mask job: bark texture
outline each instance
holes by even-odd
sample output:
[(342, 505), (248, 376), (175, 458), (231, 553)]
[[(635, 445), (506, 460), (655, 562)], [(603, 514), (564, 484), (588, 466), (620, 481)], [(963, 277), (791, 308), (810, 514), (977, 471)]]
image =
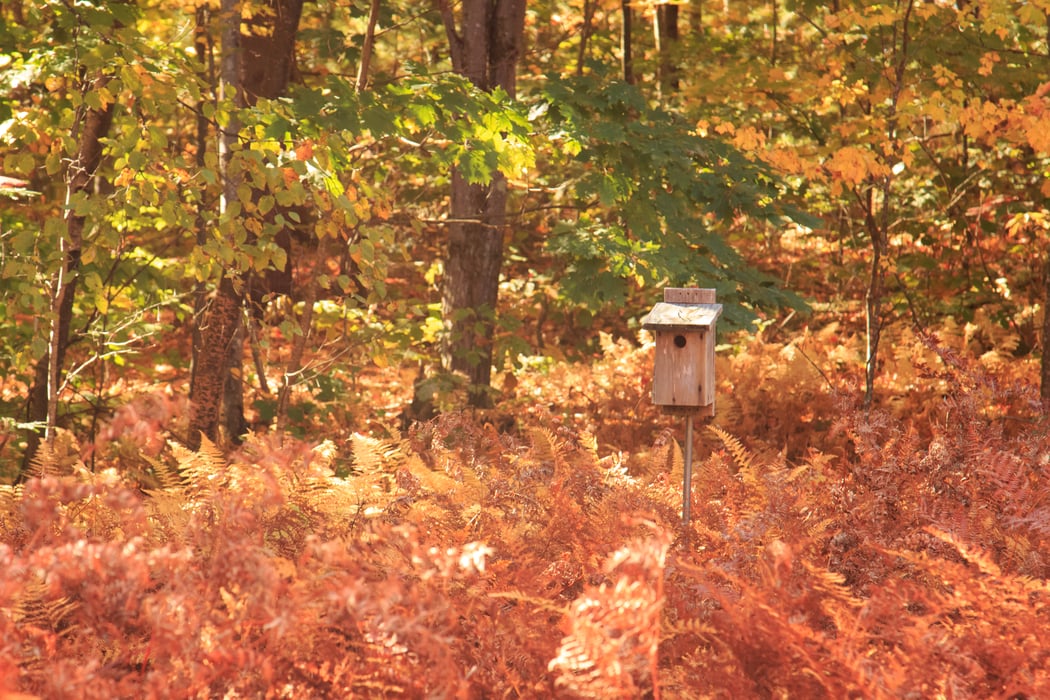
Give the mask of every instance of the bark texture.
[[(243, 392), (242, 375), (244, 334), (241, 328), (246, 287), (251, 284), (244, 275), (233, 273), (224, 276), (202, 315), (190, 392), (191, 407), (187, 443), (190, 448), (199, 449), (202, 435), (216, 442), (224, 405), (226, 430), (230, 440), (237, 440), (247, 428), (243, 415)], [(223, 27), (221, 73), (223, 91), (242, 107), (263, 98), (272, 99), (281, 95), (295, 75), (295, 41), (304, 0), (271, 0), (247, 22), (242, 21), (241, 3), (236, 0), (223, 0), (221, 8)], [(227, 163), (239, 145), (239, 124), (234, 118), (220, 136), (219, 147), (223, 162)], [(224, 200), (230, 202), (236, 195), (239, 179), (224, 172)]]
[[(451, 217), (443, 283), (443, 312), (448, 331), (442, 354), (443, 369), (466, 374), (471, 386), (471, 403), (480, 407), (491, 402), (487, 389), (490, 385), (499, 279), (503, 258), (503, 239), (506, 222), (507, 184), (505, 177), (498, 172), (488, 185), (472, 185), (457, 172), (452, 172)], [(464, 0), (460, 7), (458, 23), (450, 4), (440, 3), (454, 69), (482, 90), (504, 89), (511, 96), (515, 95), (517, 63), (523, 48), (525, 0)]]

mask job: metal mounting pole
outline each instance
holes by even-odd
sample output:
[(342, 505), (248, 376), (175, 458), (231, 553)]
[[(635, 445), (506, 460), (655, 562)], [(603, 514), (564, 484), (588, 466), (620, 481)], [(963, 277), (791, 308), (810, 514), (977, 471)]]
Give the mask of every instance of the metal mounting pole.
[(692, 462), (693, 436), (693, 416), (690, 412), (686, 417), (685, 447), (684, 458), (683, 509), (682, 514), (683, 526), (688, 526), (690, 520), (691, 500)]

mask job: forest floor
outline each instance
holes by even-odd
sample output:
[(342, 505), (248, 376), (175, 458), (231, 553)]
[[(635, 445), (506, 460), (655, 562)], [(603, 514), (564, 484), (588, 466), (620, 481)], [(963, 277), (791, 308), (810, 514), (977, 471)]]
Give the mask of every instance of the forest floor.
[(650, 404), (652, 345), (648, 338), (602, 338), (600, 353), (588, 362), (535, 363), (496, 382), (502, 397), (490, 412), (450, 411), (406, 427), (398, 417), (411, 398), (415, 370), (374, 366), (351, 377), (334, 376), (296, 392), (291, 436), (262, 430), (230, 455), (212, 448), (190, 454), (169, 439), (185, 418), (185, 386), (159, 353), (122, 376), (114, 390), (131, 399), (100, 427), (93, 446), (77, 447), (71, 435), (42, 466), (43, 476), (1, 491), (0, 697), (386, 697), (1038, 697), (1050, 694), (1050, 656), (1044, 648), (1050, 597), (1050, 495), (1045, 472), (1050, 443), (1038, 399), (1035, 360), (1011, 356), (1012, 341), (994, 325), (945, 325), (926, 336), (898, 326), (885, 334), (876, 405), (863, 407), (863, 336), (830, 322), (725, 343), (717, 356), (717, 415), (697, 431), (690, 524), (681, 525), (682, 422)]
[[(884, 329), (874, 402), (864, 406), (864, 324), (844, 305), (771, 324), (754, 335), (722, 335), (716, 361), (716, 416), (696, 426), (690, 523), (682, 525), (683, 422), (651, 405), (652, 338), (599, 333), (592, 355), (572, 361), (534, 356), (496, 377), (493, 410), (456, 411), (457, 389), (437, 393), (440, 414), (430, 421), (403, 421), (420, 370), (362, 356), (353, 372), (325, 366), (294, 390), (287, 435), (267, 429), (276, 401), (249, 370), (246, 403), (257, 430), (240, 448), (189, 453), (177, 444), (186, 422), (187, 377), (178, 360), (188, 341), (176, 331), (96, 382), (113, 412), (80, 415), (26, 483), (0, 488), (0, 698), (381, 697), (859, 697), (1050, 698), (1050, 489), (1046, 475), (1050, 436), (1038, 393), (1038, 362), (1016, 331), (979, 312), (969, 324), (946, 321), (921, 332), (902, 322)], [(3, 402), (14, 403), (26, 387), (0, 379)], [(0, 449), (0, 459), (11, 464), (18, 438), (10, 432)]]

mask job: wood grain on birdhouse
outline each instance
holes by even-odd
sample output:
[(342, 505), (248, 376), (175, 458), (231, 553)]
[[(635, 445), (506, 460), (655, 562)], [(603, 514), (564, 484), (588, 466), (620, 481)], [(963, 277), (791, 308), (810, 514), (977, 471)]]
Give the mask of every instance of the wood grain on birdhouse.
[(722, 305), (714, 303), (714, 289), (665, 289), (664, 301), (656, 304), (652, 310), (643, 320), (643, 328), (654, 332), (655, 350), (653, 384), (653, 403), (673, 411), (695, 412), (703, 415), (714, 415), (715, 383), (714, 357), (716, 330), (716, 322), (722, 311)]

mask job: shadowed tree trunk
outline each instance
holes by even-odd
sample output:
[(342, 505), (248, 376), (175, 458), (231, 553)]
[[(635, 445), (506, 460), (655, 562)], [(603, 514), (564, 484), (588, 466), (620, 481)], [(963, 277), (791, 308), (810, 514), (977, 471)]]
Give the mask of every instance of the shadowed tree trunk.
[(576, 70), (575, 72), (578, 77), (584, 74), (585, 65), (589, 54), (589, 40), (593, 32), (593, 21), (595, 10), (595, 4), (594, 0), (584, 0), (583, 15), (583, 19), (580, 34), (580, 41), (578, 50)]
[(871, 407), (874, 397), (874, 385), (878, 372), (878, 353), (885, 317), (883, 307), (883, 299), (886, 272), (884, 258), (888, 242), (887, 230), (888, 226), (888, 206), (891, 199), (889, 179), (885, 178), (883, 188), (883, 214), (881, 221), (876, 219), (875, 207), (874, 184), (863, 196), (866, 228), (871, 242), (871, 256), (868, 284), (865, 296), (866, 346), (865, 375), (865, 390), (864, 405), (866, 409)]
[[(506, 178), (497, 172), (488, 185), (471, 184), (457, 172), (452, 172), (451, 219), (444, 270), (442, 304), (447, 333), (442, 352), (443, 369), (466, 374), (471, 386), (470, 401), (473, 406), (491, 405), (489, 391), (493, 352), (492, 344), (500, 272), (502, 264), (507, 188)], [(449, 43), (453, 68), (482, 90), (502, 88), (511, 96), (515, 95), (517, 62), (522, 50), (524, 29), (525, 0), (464, 0), (460, 6), (458, 22), (448, 1), (439, 2)]]
[(689, 4), (688, 13), (689, 11), (689, 26), (691, 31), (697, 34), (704, 34), (704, 0), (695, 0)]
[(356, 82), (356, 90), (363, 91), (367, 85), (370, 73), (371, 61), (374, 49), (375, 33), (380, 7), (380, 0), (371, 0), (366, 31), (362, 46)]
[[(859, 198), (863, 208), (866, 228), (870, 238), (872, 249), (868, 286), (865, 298), (866, 346), (864, 408), (870, 410), (874, 401), (874, 387), (879, 367), (879, 348), (882, 330), (887, 318), (884, 303), (886, 272), (886, 257), (889, 253), (889, 238), (893, 221), (894, 192), (892, 173), (879, 177), (869, 177), (869, 187)], [(915, 2), (911, 0), (904, 5), (899, 31), (894, 32), (900, 39), (891, 47), (892, 71), (891, 96), (886, 108), (886, 143), (899, 146), (898, 124), (900, 99), (905, 89), (905, 76), (909, 65), (911, 40), (910, 23)], [(896, 161), (900, 158), (886, 149), (885, 153)]]
[(267, 10), (262, 12), (256, 11), (241, 38), (241, 86), (244, 91), (246, 104), (252, 105), (260, 98), (273, 99), (281, 96), (296, 76), (295, 43), (302, 12), (304, 0), (270, 0), (262, 4)]
[[(194, 49), (200, 64), (200, 75), (202, 82), (214, 90), (217, 82), (214, 61), (214, 42), (209, 30), (212, 9), (208, 4), (202, 4), (196, 9), (195, 18)], [(190, 384), (193, 385), (198, 361), (197, 355), (202, 345), (199, 321), (202, 317), (208, 300), (207, 284), (203, 281), (196, 281), (194, 288), (194, 313), (192, 323), (192, 351)], [(202, 170), (206, 165), (210, 127), (210, 123), (203, 106), (208, 97), (203, 96), (198, 108), (197, 126), (195, 138), (197, 151), (195, 157), (196, 166)], [(208, 235), (208, 224), (205, 214), (212, 204), (206, 200), (198, 203), (196, 219), (196, 245), (202, 247), (206, 244)]]
[(633, 15), (630, 0), (622, 0), (621, 5), (622, 15), (621, 38), (621, 54), (622, 77), (625, 82), (629, 84), (634, 84), (633, 51), (632, 35)]
[[(66, 234), (60, 243), (63, 259), (62, 265), (52, 282), (52, 299), (48, 351), (38, 362), (28, 400), (26, 414), (27, 422), (45, 424), (45, 438), (49, 445), (53, 443), (57, 421), (58, 403), (66, 351), (70, 341), (70, 331), (82, 251), (85, 217), (69, 209), (66, 214)], [(73, 135), (78, 138), (77, 151), (67, 168), (66, 179), (67, 204), (76, 195), (90, 190), (102, 157), (102, 140), (109, 132), (112, 122), (114, 106), (112, 102), (101, 108), (84, 108), (73, 127)], [(21, 472), (22, 476), (39, 448), (40, 438), (38, 433), (32, 432), (29, 436)], [(105, 86), (109, 77), (99, 77), (87, 90), (97, 90)]]
[(661, 97), (666, 97), (679, 89), (678, 69), (675, 63), (674, 53), (679, 39), (678, 19), (679, 15), (679, 5), (672, 3), (661, 3), (656, 6), (654, 25), (654, 32), (657, 52), (659, 56), (658, 71), (658, 83)]

